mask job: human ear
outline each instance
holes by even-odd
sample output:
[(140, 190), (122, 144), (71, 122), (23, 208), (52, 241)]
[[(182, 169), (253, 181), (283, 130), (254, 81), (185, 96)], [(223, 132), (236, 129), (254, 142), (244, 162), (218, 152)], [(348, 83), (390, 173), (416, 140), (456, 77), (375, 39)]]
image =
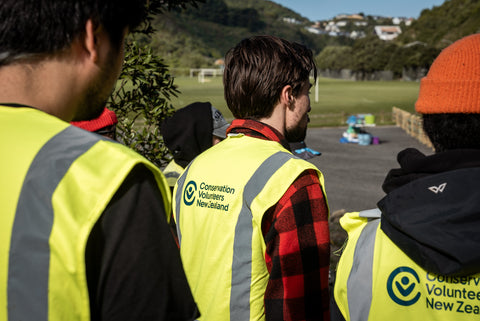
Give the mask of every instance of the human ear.
[(293, 90), (291, 86), (292, 85), (287, 85), (282, 88), (280, 100), (281, 102), (291, 109), (293, 107), (295, 98), (293, 95)]
[(88, 19), (85, 25), (85, 33), (83, 41), (84, 45), (84, 47), (89, 56), (89, 57), (92, 61), (96, 63), (97, 62), (99, 57), (98, 48), (98, 35), (100, 27), (96, 26), (96, 24), (90, 19)]

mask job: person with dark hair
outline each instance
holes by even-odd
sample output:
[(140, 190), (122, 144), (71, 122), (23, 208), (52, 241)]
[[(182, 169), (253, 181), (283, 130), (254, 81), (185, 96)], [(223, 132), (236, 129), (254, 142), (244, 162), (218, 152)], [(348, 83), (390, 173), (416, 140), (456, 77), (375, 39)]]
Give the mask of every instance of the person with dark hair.
[(432, 64), (428, 73), (421, 81), (418, 99), (415, 105), (416, 111), (422, 114), (423, 126), (436, 152), (428, 157), (412, 147), (402, 151), (397, 156), (400, 168), (390, 170), (382, 186), (387, 195), (377, 203), (378, 209), (346, 214), (339, 222), (348, 233), (348, 240), (337, 267), (332, 314), (332, 320), (473, 320), (480, 314), (479, 293), (480, 254), (479, 219), (480, 190), (477, 186), (480, 176), (480, 34), (474, 34), (458, 40), (442, 51)]
[(194, 320), (199, 314), (183, 270), (178, 249), (167, 225), (172, 202), (169, 188), (161, 171), (143, 157), (119, 143), (73, 126), (68, 122), (94, 120), (105, 110), (104, 106), (120, 72), (123, 61), (123, 44), (126, 34), (145, 19), (145, 1), (118, 0), (52, 0), (48, 1), (26, 0), (5, 0), (0, 7), (0, 130), (2, 138), (0, 147), (4, 152), (0, 165), (1, 242), (0, 251), (0, 320)]
[(161, 132), (166, 146), (172, 154), (173, 158), (163, 171), (171, 188), (172, 192), (177, 180), (183, 172), (186, 166), (197, 156), (204, 151), (226, 138), (226, 131), (230, 124), (224, 118), (220, 111), (214, 107), (208, 102), (195, 102), (175, 111), (173, 115), (164, 119), (161, 125)]
[(227, 131), (229, 137), (199, 155), (191, 162), (177, 182), (174, 193), (173, 206), (182, 260), (195, 299), (202, 313), (202, 320), (329, 320), (328, 272), (329, 262), (328, 206), (323, 186), (323, 176), (314, 165), (293, 155), (289, 149), (289, 142), (302, 141), (305, 137), (308, 123), (310, 78), (311, 71), (316, 78), (316, 68), (311, 51), (302, 45), (271, 36), (256, 36), (242, 41), (226, 53), (223, 83), (227, 103), (235, 118)]

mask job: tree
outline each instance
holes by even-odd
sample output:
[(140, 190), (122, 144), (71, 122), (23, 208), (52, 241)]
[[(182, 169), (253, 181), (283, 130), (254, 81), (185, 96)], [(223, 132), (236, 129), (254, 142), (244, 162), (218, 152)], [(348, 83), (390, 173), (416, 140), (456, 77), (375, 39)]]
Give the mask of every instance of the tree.
[(115, 111), (119, 120), (117, 127), (117, 132), (120, 142), (140, 153), (156, 165), (160, 167), (164, 165), (168, 153), (160, 133), (160, 125), (164, 118), (173, 113), (174, 109), (170, 102), (171, 97), (177, 95), (178, 91), (173, 78), (169, 73), (168, 68), (160, 57), (156, 56), (148, 45), (139, 45), (137, 39), (148, 37), (155, 31), (151, 24), (153, 17), (167, 10), (177, 10), (186, 9), (188, 4), (197, 7), (197, 2), (204, 2), (201, 0), (149, 0), (146, 5), (146, 9), (149, 15), (139, 30), (134, 31), (126, 43), (124, 65), (116, 87), (107, 103), (107, 107)]
[(395, 44), (391, 42), (381, 40), (376, 36), (374, 35), (357, 40), (352, 48), (353, 52), (353, 70), (361, 74), (363, 79), (367, 75), (376, 71), (381, 71), (386, 70), (387, 65), (390, 60), (390, 57), (396, 48)]
[(425, 43), (415, 42), (410, 44), (397, 48), (393, 53), (387, 66), (387, 69), (393, 71), (396, 77), (401, 76), (405, 70), (411, 70), (415, 71), (420, 70), (428, 70), (433, 62), (440, 52), (440, 50)]
[(258, 11), (253, 8), (245, 8), (241, 9), (231, 9), (229, 15), (230, 25), (235, 26), (246, 27), (250, 32), (254, 32), (259, 30), (265, 27), (265, 25), (260, 19)]
[(198, 9), (191, 9), (187, 10), (187, 14), (188, 14), (195, 18), (201, 18), (207, 21), (215, 22), (224, 25), (228, 25), (228, 21), (229, 9), (223, 0), (206, 0), (205, 4), (200, 5)]
[(352, 48), (348, 46), (328, 46), (323, 49), (321, 53), (315, 57), (315, 60), (318, 68), (324, 70), (329, 70), (338, 71), (342, 69), (350, 69), (352, 65), (352, 59), (351, 61), (352, 53)]

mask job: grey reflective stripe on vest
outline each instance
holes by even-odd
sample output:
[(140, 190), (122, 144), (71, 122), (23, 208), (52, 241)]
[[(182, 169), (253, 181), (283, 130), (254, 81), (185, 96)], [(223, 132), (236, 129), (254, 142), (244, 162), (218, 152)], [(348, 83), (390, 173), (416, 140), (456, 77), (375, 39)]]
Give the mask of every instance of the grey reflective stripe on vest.
[(243, 203), (235, 229), (235, 233), (232, 268), (232, 284), (230, 304), (230, 321), (241, 321), (250, 319), (250, 292), (252, 264), (252, 235), (253, 231), (251, 205), (253, 201), (262, 190), (273, 174), (289, 160), (295, 157), (291, 154), (283, 152), (277, 152), (265, 160), (252, 176), (245, 186), (243, 194)]
[[(243, 194), (243, 204), (239, 214), (235, 230), (233, 250), (232, 271), (230, 309), (230, 321), (242, 321), (250, 319), (250, 293), (252, 265), (252, 236), (253, 232), (251, 206), (252, 202), (262, 190), (273, 174), (289, 160), (296, 157), (291, 154), (284, 152), (277, 152), (266, 159), (254, 173), (245, 186)], [(179, 222), (180, 211), (179, 210), (183, 194), (183, 187), (189, 168), (187, 168), (184, 173), (177, 182), (176, 206), (176, 213), (177, 223)], [(181, 236), (179, 224), (177, 224), (177, 228), (179, 240), (181, 243)]]
[(379, 218), (381, 217), (381, 213), (380, 209), (376, 208), (368, 210), (366, 210), (359, 212), (359, 217), (370, 218)]
[(379, 210), (370, 210), (358, 213), (360, 217), (366, 217), (375, 218), (367, 223), (361, 233), (356, 245), (350, 274), (347, 283), (347, 290), (349, 313), (351, 321), (363, 321), (368, 319), (372, 298), (372, 283), (373, 261), (374, 248), (377, 229), (380, 222), (379, 215), (381, 214)]
[(8, 305), (8, 320), (33, 320), (44, 321), (48, 320), (49, 261), (50, 255), (49, 239), (53, 224), (53, 218), (52, 195), (72, 163), (95, 144), (100, 138), (80, 132), (80, 129), (69, 126), (49, 140), (40, 150), (34, 159), (26, 175), (18, 201), (12, 232), (9, 256), (7, 297)]
[(180, 206), (183, 194), (183, 188), (187, 174), (190, 168), (190, 164), (185, 170), (184, 172), (177, 181), (177, 192), (175, 196), (176, 210), (174, 214), (176, 218), (176, 227), (179, 244), (181, 244), (182, 234), (181, 236), (180, 223)]
[(164, 173), (165, 177), (168, 178), (173, 178), (178, 179), (178, 178), (180, 175), (180, 173), (176, 172), (168, 172)]

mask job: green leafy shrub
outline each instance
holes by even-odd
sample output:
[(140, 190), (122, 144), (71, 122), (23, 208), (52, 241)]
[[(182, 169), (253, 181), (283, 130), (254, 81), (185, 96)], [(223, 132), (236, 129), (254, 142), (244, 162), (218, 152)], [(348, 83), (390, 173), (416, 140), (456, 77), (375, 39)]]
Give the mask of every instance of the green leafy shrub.
[(155, 15), (159, 15), (167, 10), (179, 9), (185, 9), (188, 4), (195, 6), (198, 0), (150, 0), (146, 2), (149, 15), (141, 28), (132, 34), (126, 44), (124, 65), (116, 87), (107, 103), (107, 107), (115, 111), (119, 121), (117, 125), (117, 136), (119, 141), (141, 154), (159, 167), (164, 165), (168, 157), (168, 151), (165, 146), (160, 131), (160, 125), (164, 118), (175, 110), (170, 102), (172, 97), (176, 96), (178, 92), (177, 86), (174, 84), (174, 80), (162, 58), (153, 53), (149, 45), (139, 45), (136, 39), (144, 40), (155, 31), (151, 23)]

